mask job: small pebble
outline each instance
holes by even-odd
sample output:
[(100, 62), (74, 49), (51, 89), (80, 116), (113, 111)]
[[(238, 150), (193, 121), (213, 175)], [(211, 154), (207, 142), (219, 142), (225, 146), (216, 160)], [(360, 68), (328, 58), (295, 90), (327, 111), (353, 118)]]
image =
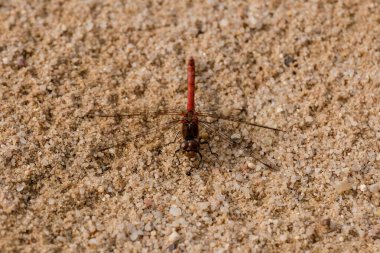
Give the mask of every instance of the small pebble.
[(231, 139), (235, 141), (238, 140), (242, 139), (241, 138), (241, 135), (238, 133), (233, 134), (231, 135)]
[(43, 158), (41, 162), (41, 163), (43, 166), (47, 166), (51, 163), (50, 162), (47, 158)]
[(313, 118), (310, 116), (306, 116), (305, 121), (307, 123), (312, 123), (313, 122)]
[(176, 217), (181, 216), (182, 212), (182, 210), (176, 206), (174, 204), (172, 207), (171, 205), (169, 212), (171, 215)]
[(346, 180), (342, 181), (340, 181), (336, 183), (335, 188), (338, 194), (341, 194), (351, 189), (352, 185), (353, 184), (351, 184)]
[(16, 190), (19, 192), (23, 190), (25, 186), (22, 182), (21, 184), (19, 184), (16, 186)]
[(222, 28), (223, 26), (223, 28), (228, 26), (229, 23), (227, 19), (222, 19), (219, 23)]
[(99, 186), (97, 190), (99, 193), (103, 193), (104, 191), (104, 187), (103, 186)]
[(197, 205), (198, 209), (201, 211), (205, 210), (206, 209), (210, 206), (210, 203), (208, 202), (199, 202)]
[(149, 224), (151, 223), (147, 223), (144, 228), (144, 230), (150, 232), (152, 229), (151, 225)]
[(130, 240), (135, 241), (138, 237), (139, 235), (137, 231), (135, 229), (130, 235), (130, 237), (129, 235)]
[(368, 187), (368, 188), (371, 193), (375, 193), (380, 191), (380, 184), (378, 183), (374, 183), (376, 184), (373, 184), (369, 186)]
[(116, 236), (116, 240), (120, 242), (122, 242), (126, 241), (127, 238), (126, 237), (124, 232), (119, 232)]
[(314, 171), (313, 170), (311, 167), (306, 167), (305, 172), (305, 174), (309, 175), (310, 174)]
[(180, 239), (180, 235), (175, 231), (174, 231), (169, 235), (168, 240), (168, 242), (172, 243), (176, 242)]
[(144, 200), (144, 204), (146, 208), (148, 208), (152, 206), (153, 204), (153, 202), (151, 198), (145, 198)]
[(268, 137), (264, 137), (262, 140), (262, 143), (265, 145), (270, 146), (273, 142), (272, 138)]
[(247, 166), (249, 167), (247, 168), (254, 169), (255, 168), (255, 164), (251, 162), (248, 162)]
[(88, 225), (88, 231), (92, 234), (96, 231), (96, 227), (94, 226), (93, 222), (89, 222)]
[(92, 245), (97, 245), (98, 243), (96, 238), (93, 238), (89, 240), (89, 244)]
[(9, 159), (10, 158), (13, 156), (12, 150), (10, 149), (6, 150), (5, 150), (3, 154), (4, 154), (5, 158)]
[(374, 162), (376, 160), (377, 156), (375, 152), (374, 151), (370, 151), (369, 153), (368, 151), (368, 155), (367, 153), (369, 161)]
[(20, 57), (16, 60), (16, 64), (18, 68), (21, 68), (26, 67), (26, 62), (25, 58), (21, 56), (22, 57)]
[(280, 234), (279, 240), (283, 242), (285, 242), (287, 239), (287, 235), (285, 234), (281, 235)]
[(2, 59), (3, 64), (5, 65), (9, 64), (9, 59), (5, 57)]
[(85, 27), (88, 32), (92, 30), (94, 26), (94, 24), (90, 21), (87, 22)]
[(55, 204), (55, 200), (53, 198), (49, 198), (48, 201), (49, 206), (50, 205), (54, 205)]

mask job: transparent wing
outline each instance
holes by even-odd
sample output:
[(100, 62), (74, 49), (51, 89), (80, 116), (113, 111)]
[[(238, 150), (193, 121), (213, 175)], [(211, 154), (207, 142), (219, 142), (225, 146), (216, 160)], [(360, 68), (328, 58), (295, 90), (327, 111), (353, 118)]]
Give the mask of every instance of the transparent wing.
[(155, 110), (145, 109), (145, 110), (123, 113), (114, 113), (108, 114), (100, 112), (93, 112), (87, 113), (84, 117), (92, 118), (95, 117), (109, 118), (122, 117), (132, 118), (141, 117), (147, 117), (151, 116), (153, 118), (159, 116), (181, 116), (182, 112), (177, 111), (163, 110)]
[[(238, 143), (233, 140), (224, 133), (219, 130), (214, 128), (209, 122), (203, 121), (199, 121), (200, 124), (205, 127), (206, 131), (209, 131), (220, 136), (222, 139), (223, 140), (232, 146), (238, 145)], [(267, 159), (263, 157), (255, 152), (250, 152), (249, 155), (255, 160), (267, 167), (271, 169), (277, 169), (277, 166), (271, 162)]]
[(253, 126), (267, 129), (277, 131), (285, 132), (285, 131), (280, 129), (263, 125), (255, 123), (253, 123), (241, 120), (236, 118), (223, 116), (215, 113), (203, 112), (199, 112), (198, 111), (197, 116), (204, 117), (209, 117), (217, 119), (219, 119), (232, 122), (240, 123)]
[(182, 120), (175, 120), (161, 124), (156, 125), (156, 126), (149, 129), (145, 131), (140, 132), (140, 133), (130, 136), (122, 141), (113, 145), (108, 146), (95, 150), (95, 152), (100, 152), (113, 148), (122, 147), (124, 146), (135, 139), (145, 136), (154, 132), (160, 131), (161, 133), (162, 134), (176, 125), (177, 125), (182, 122), (180, 121)]
[(180, 116), (184, 114), (185, 112), (173, 107), (172, 108), (168, 108), (160, 106), (161, 107), (145, 107), (141, 109), (135, 110), (136, 109), (128, 110), (128, 109), (117, 112), (104, 112), (100, 110), (96, 111), (95, 109), (92, 109), (80, 118), (92, 118), (96, 117), (111, 118), (142, 118), (146, 117), (149, 118), (154, 118), (158, 116)]

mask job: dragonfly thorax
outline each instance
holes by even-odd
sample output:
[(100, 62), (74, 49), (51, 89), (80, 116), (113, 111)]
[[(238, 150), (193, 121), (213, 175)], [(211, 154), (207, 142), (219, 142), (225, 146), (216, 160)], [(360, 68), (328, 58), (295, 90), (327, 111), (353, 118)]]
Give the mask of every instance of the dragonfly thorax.
[(198, 123), (197, 121), (184, 121), (186, 122), (182, 123), (182, 135), (184, 140), (190, 140), (198, 138), (199, 134)]
[(184, 115), (184, 116), (182, 120), (182, 136), (184, 140), (181, 145), (181, 149), (186, 155), (187, 156), (191, 158), (197, 156), (195, 155), (199, 153), (200, 147), (199, 135), (198, 120), (196, 116), (195, 116), (193, 112), (189, 112)]

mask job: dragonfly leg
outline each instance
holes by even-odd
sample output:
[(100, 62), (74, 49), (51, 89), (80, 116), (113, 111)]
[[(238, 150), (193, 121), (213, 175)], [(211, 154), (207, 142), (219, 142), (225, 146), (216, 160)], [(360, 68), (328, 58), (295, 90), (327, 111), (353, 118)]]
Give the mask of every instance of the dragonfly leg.
[[(197, 154), (199, 157), (199, 163), (196, 169), (198, 170), (200, 167), (203, 167), (203, 159), (202, 155), (198, 150)], [(189, 176), (191, 175), (194, 168), (195, 167), (191, 167), (191, 169), (185, 173), (187, 174), (185, 175)]]
[(197, 169), (200, 169), (198, 168), (203, 167), (203, 159), (202, 155), (198, 150), (197, 154), (199, 155), (200, 161), (197, 167)]
[(175, 136), (174, 140), (168, 143), (167, 143), (164, 145), (165, 147), (172, 144), (176, 142), (177, 138), (178, 138), (179, 132), (177, 132)]
[(218, 154), (212, 151), (210, 144), (207, 140), (203, 140), (199, 143), (202, 144), (207, 144), (209, 150), (212, 155), (217, 156), (218, 156)]
[(181, 148), (180, 148), (175, 151), (174, 155), (176, 158), (178, 162), (178, 165), (180, 165), (180, 163), (181, 165), (180, 160), (178, 156), (178, 152), (182, 151), (181, 150)]

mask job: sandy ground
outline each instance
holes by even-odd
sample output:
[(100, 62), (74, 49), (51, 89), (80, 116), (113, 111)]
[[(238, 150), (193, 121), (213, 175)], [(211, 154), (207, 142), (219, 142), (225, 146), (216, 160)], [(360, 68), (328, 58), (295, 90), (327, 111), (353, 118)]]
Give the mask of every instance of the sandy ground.
[[(163, 1), (71, 0), (67, 1), (2, 1), (0, 7), (0, 252), (163, 252), (380, 252), (380, 155), (379, 151), (380, 129), (379, 117), (380, 107), (380, 1), (251, 1)], [(197, 87), (197, 108), (283, 129), (281, 133), (220, 121), (213, 124), (222, 133), (236, 139), (239, 145), (231, 147), (214, 133), (202, 130), (202, 136), (209, 141), (216, 157), (203, 145), (204, 166), (186, 177), (186, 171), (197, 163), (179, 153), (180, 165), (173, 155), (181, 143), (180, 137), (170, 144), (180, 130), (179, 125), (168, 131), (152, 127), (171, 121), (171, 116), (113, 119), (82, 117), (90, 112), (123, 113), (149, 108), (174, 108), (177, 112), (186, 108), (186, 59), (191, 55), (196, 59)], [(277, 169), (267, 169), (252, 159), (254, 152), (277, 164)], [(97, 152), (104, 146), (126, 142), (123, 147)]]

